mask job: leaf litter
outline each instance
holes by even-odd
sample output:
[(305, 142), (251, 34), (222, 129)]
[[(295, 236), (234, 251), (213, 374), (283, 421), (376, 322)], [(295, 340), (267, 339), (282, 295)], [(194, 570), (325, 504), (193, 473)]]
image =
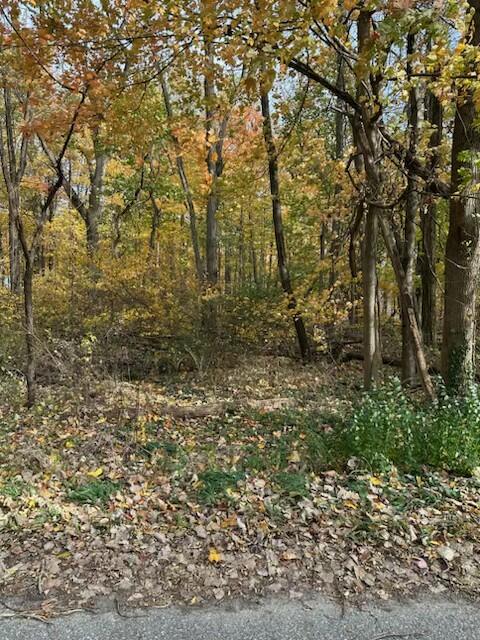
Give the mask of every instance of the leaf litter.
[[(388, 475), (373, 475), (352, 462), (344, 470), (312, 465), (303, 421), (296, 425), (281, 409), (246, 410), (242, 399), (294, 398), (298, 411), (310, 415), (312, 407), (340, 411), (347, 405), (359, 373), (352, 367), (335, 372), (344, 388), (332, 388), (330, 371), (320, 375), (315, 367), (297, 367), (277, 357), (225, 371), (221, 381), (185, 378), (170, 385), (107, 383), (90, 399), (68, 390), (46, 390), (38, 409), (11, 415), (7, 407), (0, 407), (0, 596), (6, 605), (3, 617), (17, 609), (27, 616), (25, 602), (36, 605), (33, 615), (45, 620), (58, 611), (81, 607), (100, 607), (102, 602), (122, 602), (121, 607), (175, 603), (196, 604), (228, 598), (287, 593), (296, 598), (315, 589), (343, 600), (408, 595), (425, 588), (436, 594), (448, 589), (478, 597), (480, 590), (480, 483), (478, 478), (466, 479), (425, 471), (422, 477), (403, 475), (393, 469)], [(220, 402), (229, 408), (221, 415), (182, 417), (165, 414), (164, 407), (174, 403), (185, 406), (204, 406)], [(330, 428), (324, 416), (311, 420), (314, 429)]]

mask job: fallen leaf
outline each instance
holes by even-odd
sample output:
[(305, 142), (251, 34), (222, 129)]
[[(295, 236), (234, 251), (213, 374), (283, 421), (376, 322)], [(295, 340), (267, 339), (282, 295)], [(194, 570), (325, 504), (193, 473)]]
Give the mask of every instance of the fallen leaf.
[(218, 563), (222, 561), (222, 557), (221, 553), (217, 551), (214, 547), (210, 548), (208, 559), (210, 563)]
[(99, 467), (94, 470), (88, 472), (87, 475), (91, 477), (96, 478), (100, 477), (103, 473), (104, 472), (102, 467)]

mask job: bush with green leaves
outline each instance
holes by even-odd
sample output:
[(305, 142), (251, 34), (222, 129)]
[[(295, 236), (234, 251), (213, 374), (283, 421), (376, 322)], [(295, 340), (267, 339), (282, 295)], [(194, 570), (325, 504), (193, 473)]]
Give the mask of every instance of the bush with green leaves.
[(406, 470), (415, 470), (423, 465), (467, 475), (473, 474), (480, 465), (480, 399), (478, 389), (473, 387), (465, 397), (450, 397), (443, 389), (438, 400), (431, 404), (422, 404), (406, 394), (398, 380), (393, 381), (365, 395), (341, 428), (338, 435), (339, 447), (345, 455), (357, 457), (365, 466), (373, 470), (382, 471), (393, 465)]

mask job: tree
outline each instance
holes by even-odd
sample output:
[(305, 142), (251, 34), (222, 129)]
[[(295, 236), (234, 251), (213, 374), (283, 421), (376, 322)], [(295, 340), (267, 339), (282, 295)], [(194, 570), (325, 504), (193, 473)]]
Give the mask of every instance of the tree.
[[(457, 94), (451, 157), (451, 194), (449, 212), (449, 224), (445, 257), (445, 287), (442, 362), (442, 373), (447, 384), (453, 391), (462, 392), (470, 385), (474, 377), (476, 310), (476, 293), (480, 264), (480, 203), (478, 193), (480, 181), (480, 142), (478, 96), (471, 80), (457, 80)], [(475, 55), (480, 44), (480, 0), (469, 0), (470, 14), (467, 18), (468, 25), (463, 54), (467, 73), (476, 73)]]
[[(8, 227), (9, 249), (10, 283), (10, 288), (14, 293), (19, 293), (21, 280), (20, 246), (16, 222), (18, 218), (21, 204), (20, 197), (20, 186), (26, 170), (28, 149), (30, 140), (25, 130), (19, 132), (15, 127), (16, 112), (15, 105), (20, 106), (12, 100), (12, 88), (9, 80), (4, 74), (2, 90), (4, 106), (4, 115), (2, 125), (0, 129), (0, 160), (8, 198), (9, 223)], [(23, 118), (28, 119), (28, 95), (23, 100)]]
[(300, 351), (303, 360), (307, 362), (310, 358), (310, 347), (303, 319), (297, 308), (297, 302), (293, 290), (288, 266), (282, 218), (280, 192), (279, 173), (277, 151), (275, 144), (270, 112), (269, 94), (264, 82), (261, 91), (261, 107), (263, 119), (263, 128), (265, 144), (267, 151), (269, 171), (269, 177), (272, 205), (273, 220), (277, 253), (277, 260), (280, 279), (284, 293), (288, 296), (288, 307), (292, 313)]

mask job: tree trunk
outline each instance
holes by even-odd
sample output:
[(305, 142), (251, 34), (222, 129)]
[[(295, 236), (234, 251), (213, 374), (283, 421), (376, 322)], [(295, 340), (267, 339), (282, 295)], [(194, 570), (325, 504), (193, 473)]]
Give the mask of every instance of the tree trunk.
[(213, 48), (210, 36), (205, 36), (205, 59), (208, 67), (205, 72), (204, 79), (205, 118), (206, 161), (210, 184), (207, 198), (206, 219), (206, 271), (207, 281), (210, 286), (215, 287), (218, 281), (218, 260), (217, 256), (218, 248), (217, 210), (219, 205), (218, 180), (222, 172), (221, 148), (215, 134), (216, 95), (213, 74)]
[(23, 293), (24, 297), (25, 330), (26, 350), (26, 367), (27, 397), (27, 406), (30, 407), (35, 403), (36, 395), (35, 363), (34, 340), (34, 324), (33, 301), (33, 262), (31, 256), (25, 256), (24, 289)]
[[(191, 239), (194, 256), (196, 273), (198, 281), (202, 282), (204, 278), (204, 268), (200, 250), (197, 227), (197, 216), (193, 198), (183, 159), (181, 146), (179, 141), (172, 131), (169, 132), (174, 146), (177, 171), (185, 198), (185, 205), (188, 213)], [(164, 74), (162, 72), (160, 79), (165, 108), (168, 119), (172, 122), (173, 116), (173, 111), (170, 98), (169, 88)]]
[(436, 235), (437, 213), (437, 206), (436, 202), (432, 201), (426, 205), (421, 221), (422, 244), (419, 265), (420, 269), (421, 287), (421, 318), (423, 339), (426, 346), (434, 347), (437, 324), (436, 299), (437, 282), (436, 281)]
[(378, 380), (382, 360), (379, 339), (379, 320), (376, 301), (377, 295), (377, 275), (376, 270), (378, 226), (378, 211), (372, 206), (367, 206), (363, 250), (362, 280), (363, 284), (363, 311), (364, 385), (365, 389), (370, 389)]
[(10, 279), (9, 283), (10, 289), (13, 293), (19, 293), (20, 289), (21, 275), (20, 248), (17, 228), (15, 222), (18, 215), (19, 201), (18, 197), (11, 197), (9, 193), (8, 202), (9, 207), (8, 226), (9, 252), (9, 263)]
[(258, 288), (259, 285), (259, 279), (257, 259), (257, 254), (255, 246), (255, 240), (254, 227), (252, 222), (251, 209), (249, 205), (248, 219), (249, 223), (249, 229), (250, 253), (252, 268), (252, 275), (253, 281)]
[[(405, 211), (404, 238), (402, 256), (402, 264), (405, 275), (404, 287), (408, 290), (410, 298), (414, 301), (414, 279), (416, 255), (416, 228), (417, 212), (419, 205), (419, 201), (415, 177), (410, 170), (407, 179), (407, 193)], [(402, 313), (402, 333), (401, 378), (403, 383), (407, 385), (414, 383), (416, 373), (414, 347), (410, 333), (409, 320), (405, 313)], [(408, 114), (409, 126), (409, 149), (412, 154), (416, 155), (419, 132), (419, 120), (418, 97), (416, 88), (412, 86), (409, 92)], [(411, 58), (415, 49), (415, 34), (409, 33), (407, 37), (407, 76), (411, 77)]]
[[(448, 231), (445, 260), (445, 285), (442, 366), (442, 373), (446, 383), (454, 392), (463, 393), (473, 381), (475, 369), (475, 342), (476, 292), (480, 262), (480, 206), (478, 187), (480, 183), (480, 133), (478, 127), (478, 111), (475, 105), (472, 86), (468, 86), (458, 90), (452, 145), (451, 191)], [(480, 0), (469, 0), (469, 4), (474, 11), (467, 38), (468, 44), (478, 47), (480, 43)], [(476, 63), (472, 62), (471, 72), (476, 71)]]
[(309, 343), (303, 319), (297, 308), (297, 303), (293, 291), (288, 266), (282, 218), (280, 194), (278, 161), (277, 152), (274, 140), (270, 111), (269, 97), (268, 92), (262, 88), (261, 97), (261, 105), (263, 120), (263, 130), (268, 159), (270, 188), (272, 201), (272, 208), (279, 274), (282, 287), (284, 292), (288, 297), (288, 308), (293, 312), (293, 319), (300, 351), (303, 360), (308, 361), (311, 356)]
[(150, 199), (152, 206), (152, 211), (151, 228), (149, 240), (149, 249), (151, 254), (153, 255), (155, 251), (156, 247), (158, 243), (158, 231), (161, 218), (161, 212), (154, 198), (153, 194), (150, 194)]
[(424, 353), (421, 333), (418, 325), (415, 307), (415, 301), (410, 289), (406, 284), (406, 279), (400, 255), (397, 248), (394, 235), (389, 222), (384, 215), (380, 214), (379, 219), (384, 240), (394, 271), (401, 299), (402, 312), (407, 320), (418, 372), (424, 389), (429, 399), (435, 400), (435, 391), (430, 376)]
[(98, 221), (99, 223), (97, 212), (88, 211), (85, 220), (87, 249), (90, 254), (93, 254), (96, 250), (98, 246), (99, 240)]
[(91, 255), (97, 251), (99, 243), (99, 224), (102, 212), (102, 196), (103, 186), (107, 157), (104, 151), (100, 146), (98, 138), (98, 132), (94, 132), (94, 168), (90, 176), (90, 190), (88, 202), (88, 207), (85, 218), (87, 250)]
[(4, 118), (0, 131), (0, 160), (6, 188), (8, 201), (9, 276), (10, 275), (9, 285), (12, 292), (19, 293), (20, 289), (21, 277), (20, 243), (16, 221), (20, 211), (20, 184), (25, 172), (27, 159), (27, 152), (29, 144), (29, 139), (27, 133), (21, 133), (20, 144), (15, 133), (15, 107), (12, 101), (12, 90), (4, 79), (3, 86)]
[[(382, 360), (380, 341), (380, 321), (376, 302), (378, 285), (376, 268), (377, 254), (378, 220), (381, 213), (371, 202), (367, 206), (362, 257), (364, 345), (364, 385), (367, 390), (377, 381)], [(371, 112), (370, 100), (366, 86), (367, 79), (371, 80), (363, 66), (359, 68), (357, 80), (357, 96), (362, 105), (362, 113), (353, 117), (353, 136), (357, 149), (362, 154), (363, 164), (367, 180), (367, 193), (372, 201), (378, 200), (381, 193), (384, 179), (378, 159), (381, 151), (381, 143)], [(371, 12), (366, 10), (359, 13), (358, 24), (358, 52), (360, 57), (367, 55), (371, 40)]]
[[(424, 208), (421, 223), (422, 241), (419, 264), (421, 283), (421, 311), (422, 331), (424, 343), (429, 346), (433, 346), (435, 342), (437, 322), (436, 303), (437, 278), (436, 271), (436, 239), (437, 205), (433, 197), (429, 196)], [(441, 104), (437, 97), (431, 92), (427, 91), (425, 100), (426, 104), (425, 117), (433, 129), (429, 142), (429, 148), (431, 152), (430, 164), (432, 171), (436, 170), (439, 160), (438, 148), (442, 141), (443, 113)]]

